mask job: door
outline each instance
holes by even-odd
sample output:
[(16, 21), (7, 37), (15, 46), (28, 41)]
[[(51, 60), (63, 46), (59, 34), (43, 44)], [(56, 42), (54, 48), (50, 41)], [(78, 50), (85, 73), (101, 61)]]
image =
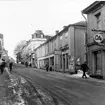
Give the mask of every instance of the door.
[(96, 66), (95, 64), (96, 67), (95, 74), (97, 74), (101, 75), (102, 73), (102, 51), (98, 51), (96, 52), (95, 53), (95, 60), (96, 64), (95, 62)]
[(65, 54), (63, 54), (63, 71), (65, 71)]

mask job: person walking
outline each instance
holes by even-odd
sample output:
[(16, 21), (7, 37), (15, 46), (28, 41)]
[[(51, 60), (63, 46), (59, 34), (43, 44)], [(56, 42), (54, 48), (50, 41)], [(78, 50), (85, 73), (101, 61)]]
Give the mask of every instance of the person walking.
[(49, 69), (49, 65), (47, 63), (46, 66), (45, 65), (46, 68), (47, 73)]
[(1, 53), (0, 56), (0, 66), (1, 74), (3, 74), (2, 66), (1, 65), (3, 61), (2, 62)]
[(2, 59), (2, 62), (0, 66), (1, 72), (2, 75), (6, 66), (6, 63), (4, 59)]
[(11, 61), (9, 63), (9, 67), (11, 73), (13, 66), (13, 62)]
[(83, 77), (87, 78), (86, 73), (88, 70), (89, 69), (85, 61), (81, 66), (81, 68), (83, 72), (82, 78), (85, 78)]
[(28, 66), (28, 62), (26, 60), (25, 65), (27, 68)]

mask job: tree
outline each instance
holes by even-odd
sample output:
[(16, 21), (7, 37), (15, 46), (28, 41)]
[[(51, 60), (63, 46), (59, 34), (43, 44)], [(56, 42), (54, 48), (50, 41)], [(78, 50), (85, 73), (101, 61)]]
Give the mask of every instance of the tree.
[(23, 48), (24, 47), (26, 46), (27, 42), (28, 41), (23, 40), (19, 42), (16, 46), (14, 50), (14, 54), (17, 58), (18, 56), (20, 60), (21, 56), (22, 55), (20, 55)]

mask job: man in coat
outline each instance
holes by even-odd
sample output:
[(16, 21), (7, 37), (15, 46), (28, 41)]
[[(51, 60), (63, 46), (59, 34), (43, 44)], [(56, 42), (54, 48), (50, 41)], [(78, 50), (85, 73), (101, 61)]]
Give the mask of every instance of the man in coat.
[(9, 63), (9, 67), (11, 73), (13, 66), (13, 62), (11, 61)]
[(85, 78), (83, 77), (87, 78), (86, 73), (88, 70), (89, 69), (86, 62), (84, 62), (81, 66), (81, 68), (83, 72), (82, 78)]
[(4, 59), (2, 59), (2, 62), (0, 66), (1, 72), (2, 75), (4, 71), (5, 66), (6, 68), (6, 63)]

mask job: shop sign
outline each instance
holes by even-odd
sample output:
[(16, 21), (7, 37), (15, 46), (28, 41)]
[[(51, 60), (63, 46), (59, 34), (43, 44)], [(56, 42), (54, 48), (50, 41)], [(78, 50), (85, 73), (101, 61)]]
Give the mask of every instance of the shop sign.
[(71, 62), (69, 66), (69, 69), (74, 69), (74, 62)]
[(61, 55), (63, 53), (60, 51), (55, 50), (54, 53), (58, 55)]
[(98, 43), (101, 43), (103, 40), (103, 38), (101, 34), (95, 34), (94, 37), (94, 41)]

